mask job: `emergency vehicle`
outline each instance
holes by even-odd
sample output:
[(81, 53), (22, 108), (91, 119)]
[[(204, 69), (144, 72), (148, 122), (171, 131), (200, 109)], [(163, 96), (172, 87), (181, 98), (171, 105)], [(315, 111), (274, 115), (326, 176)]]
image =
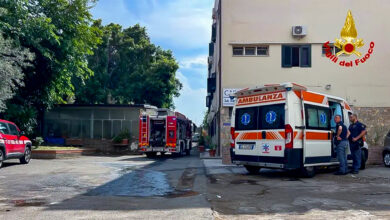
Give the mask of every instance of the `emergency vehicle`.
[(145, 153), (149, 157), (154, 157), (159, 151), (161, 154), (170, 153), (177, 156), (189, 155), (192, 147), (192, 122), (184, 115), (178, 112), (174, 112), (168, 109), (158, 109), (157, 115), (140, 114), (139, 131), (139, 147), (140, 151)]
[(25, 136), (23, 134), (16, 125), (12, 122), (0, 119), (0, 169), (2, 166), (4, 160), (13, 159), (19, 159), (21, 164), (28, 164), (31, 158), (31, 147), (32, 145), (30, 140)]
[[(278, 168), (291, 170), (300, 169), (306, 177), (314, 176), (317, 168), (339, 164), (333, 142), (336, 125), (333, 119), (337, 115), (341, 115), (342, 120), (347, 127), (349, 126), (349, 115), (353, 113), (351, 108), (343, 98), (308, 91), (306, 87), (293, 83), (266, 85), (242, 90), (232, 95), (237, 98), (232, 112), (231, 131), (231, 156), (233, 164), (244, 165), (249, 173), (257, 173), (260, 168)], [(363, 169), (368, 156), (368, 148), (366, 142), (362, 152), (362, 167)], [(349, 147), (348, 149), (348, 162), (352, 163)]]

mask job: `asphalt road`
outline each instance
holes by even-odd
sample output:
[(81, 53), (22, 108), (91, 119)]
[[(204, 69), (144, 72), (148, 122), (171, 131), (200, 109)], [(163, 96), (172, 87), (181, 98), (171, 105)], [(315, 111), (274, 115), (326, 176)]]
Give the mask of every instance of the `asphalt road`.
[(74, 159), (44, 160), (32, 160), (29, 165), (20, 165), (16, 162), (7, 162), (4, 168), (0, 169), (0, 219), (259, 219), (338, 219), (390, 219), (390, 169), (382, 167), (371, 167), (357, 176), (333, 176), (328, 170), (311, 179), (303, 179), (293, 174), (277, 170), (264, 170), (258, 175), (248, 175), (242, 167), (224, 166), (217, 160), (210, 159), (200, 160), (198, 154), (194, 153), (190, 157), (174, 158), (167, 156), (149, 160), (144, 156), (86, 156)]

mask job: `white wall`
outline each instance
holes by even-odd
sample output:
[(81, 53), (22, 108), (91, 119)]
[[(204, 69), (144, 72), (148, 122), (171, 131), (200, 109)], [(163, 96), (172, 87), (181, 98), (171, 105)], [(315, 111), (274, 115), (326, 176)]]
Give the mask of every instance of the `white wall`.
[[(222, 0), (222, 88), (241, 88), (269, 83), (277, 83), (291, 81), (308, 86), (310, 90), (328, 93), (346, 98), (352, 105), (368, 107), (386, 107), (390, 106), (390, 54), (390, 26), (388, 22), (390, 18), (390, 1), (382, 0), (365, 1), (361, 0), (331, 0), (325, 1), (321, 0)], [(333, 63), (321, 54), (322, 43), (340, 38), (340, 31), (344, 24), (348, 9), (352, 11), (358, 33), (358, 38), (363, 38), (365, 45), (358, 50), (364, 55), (368, 51), (370, 41), (375, 41), (374, 52), (366, 63), (351, 68), (341, 67)], [(281, 68), (281, 43), (312, 43), (312, 68), (295, 67), (291, 68)], [(259, 43), (270, 43), (270, 57), (232, 57), (232, 44), (256, 44)], [(291, 29), (294, 25), (307, 25), (308, 35), (302, 39), (292, 38)], [(358, 58), (354, 55), (350, 57), (339, 57), (339, 59), (354, 60)], [(332, 84), (331, 90), (325, 90), (326, 84)]]

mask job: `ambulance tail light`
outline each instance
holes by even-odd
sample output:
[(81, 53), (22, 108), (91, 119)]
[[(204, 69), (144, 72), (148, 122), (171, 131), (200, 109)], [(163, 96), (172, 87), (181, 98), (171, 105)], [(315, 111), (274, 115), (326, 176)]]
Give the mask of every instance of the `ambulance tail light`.
[(293, 130), (290, 124), (286, 124), (288, 125), (285, 125), (285, 148), (288, 149), (292, 149), (293, 147), (293, 140), (294, 142), (293, 135)]
[(231, 132), (231, 144), (230, 142), (231, 148), (235, 148), (235, 128), (233, 127), (232, 126), (230, 130)]

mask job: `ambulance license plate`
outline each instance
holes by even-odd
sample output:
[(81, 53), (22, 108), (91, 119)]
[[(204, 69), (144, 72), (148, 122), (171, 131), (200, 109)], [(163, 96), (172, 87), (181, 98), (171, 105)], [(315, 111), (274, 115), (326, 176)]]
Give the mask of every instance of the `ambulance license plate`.
[(239, 147), (240, 150), (253, 150), (254, 149), (254, 145), (252, 144), (240, 144)]

